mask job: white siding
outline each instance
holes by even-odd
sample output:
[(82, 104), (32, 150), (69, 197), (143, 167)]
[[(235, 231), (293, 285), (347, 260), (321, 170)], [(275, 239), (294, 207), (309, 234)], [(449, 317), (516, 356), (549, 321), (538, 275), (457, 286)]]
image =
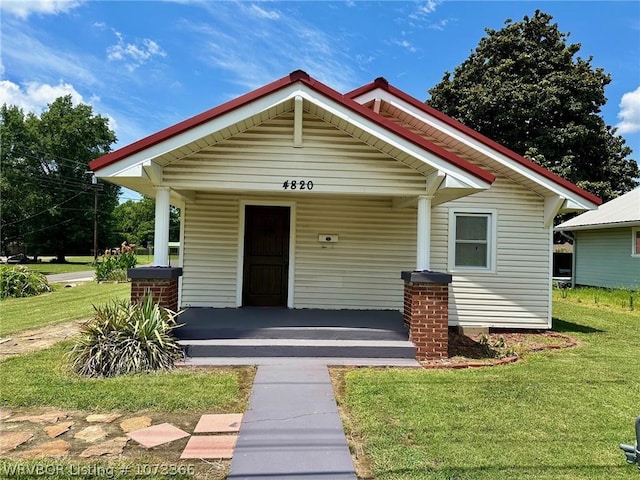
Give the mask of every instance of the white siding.
[(632, 227), (594, 230), (575, 231), (576, 239), (575, 253), (576, 257), (576, 265), (575, 280), (578, 285), (585, 285), (614, 288), (627, 287), (640, 287), (640, 257), (632, 257)]
[[(236, 307), (238, 244), (241, 199), (280, 202), (284, 200), (296, 202), (296, 227), (294, 308), (307, 308), (402, 309), (403, 285), (399, 275), (402, 270), (411, 270), (415, 262), (416, 209), (392, 209), (390, 198), (315, 196), (298, 194), (269, 197), (252, 197), (198, 192), (196, 204), (187, 204), (185, 212), (184, 271), (182, 297), (182, 306)], [(339, 242), (333, 245), (318, 242), (318, 234), (338, 234)]]
[(462, 206), (497, 210), (497, 256), (495, 273), (472, 273), (452, 272), (453, 280), (450, 290), (450, 324), (488, 326), (514, 328), (543, 328), (548, 326), (550, 315), (549, 289), (550, 285), (550, 232), (543, 225), (543, 198), (507, 179), (499, 177), (490, 190), (433, 208), (432, 269), (446, 271), (448, 256), (448, 225), (450, 208)]
[(280, 193), (283, 189), (283, 182), (287, 180), (313, 181), (312, 195), (331, 193), (404, 196), (416, 195), (424, 192), (426, 185), (425, 177), (420, 173), (327, 123), (307, 113), (303, 117), (303, 148), (293, 147), (293, 113), (287, 113), (168, 165), (163, 169), (163, 181), (176, 189), (258, 192)]
[(181, 298), (182, 306), (213, 306), (228, 307), (235, 306), (236, 298), (236, 277), (238, 246), (238, 221), (239, 203), (237, 199), (232, 197), (198, 195), (196, 203), (186, 203), (184, 209), (183, 274)]

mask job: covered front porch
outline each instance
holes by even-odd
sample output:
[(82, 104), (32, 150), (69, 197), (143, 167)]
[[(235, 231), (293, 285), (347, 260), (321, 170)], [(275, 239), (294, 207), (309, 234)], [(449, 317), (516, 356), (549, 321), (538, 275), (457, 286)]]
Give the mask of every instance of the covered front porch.
[(178, 323), (183, 325), (174, 331), (190, 360), (215, 357), (234, 358), (287, 357), (370, 358), (411, 359), (415, 357), (415, 346), (409, 339), (409, 331), (400, 312), (389, 310), (335, 310), (246, 307), (242, 308), (225, 308), (196, 307), (188, 308), (179, 315)]

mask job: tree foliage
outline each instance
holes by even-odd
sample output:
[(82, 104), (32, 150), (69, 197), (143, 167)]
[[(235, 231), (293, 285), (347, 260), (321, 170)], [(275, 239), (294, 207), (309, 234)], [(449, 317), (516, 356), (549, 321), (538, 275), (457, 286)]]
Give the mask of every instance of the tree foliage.
[(605, 88), (611, 81), (611, 77), (601, 68), (593, 68), (591, 56), (586, 60), (576, 56), (580, 49), (580, 44), (566, 44), (569, 34), (560, 32), (551, 15), (537, 11), (532, 18), (525, 16), (521, 22), (506, 21), (506, 26), (500, 30), (486, 29), (487, 34), (468, 58), (451, 73), (446, 72), (441, 82), (431, 89), (428, 104), (570, 181), (599, 196), (606, 201), (637, 187), (640, 170), (635, 160), (628, 158), (632, 151), (613, 128), (605, 124), (600, 112), (606, 102)]
[[(114, 211), (114, 231), (124, 240), (131, 244), (135, 244), (139, 246), (153, 245), (154, 236), (155, 216), (155, 199), (143, 195), (142, 199), (137, 201), (129, 200), (117, 206)], [(180, 217), (179, 210), (171, 205), (170, 212), (169, 241), (178, 241), (180, 232)]]
[(68, 253), (89, 253), (93, 246), (94, 188), (99, 189), (98, 222), (98, 235), (101, 246), (109, 242), (111, 214), (118, 201), (119, 187), (109, 184), (92, 185), (87, 163), (110, 151), (111, 144), (116, 140), (114, 132), (109, 128), (107, 119), (99, 115), (94, 115), (91, 107), (83, 104), (74, 106), (70, 95), (55, 100), (39, 116), (32, 113), (26, 114), (16, 106), (3, 105), (0, 110), (1, 163), (0, 182), (2, 193), (1, 247), (4, 252), (11, 246), (19, 245), (26, 248), (27, 253), (36, 255), (55, 254), (61, 262)]

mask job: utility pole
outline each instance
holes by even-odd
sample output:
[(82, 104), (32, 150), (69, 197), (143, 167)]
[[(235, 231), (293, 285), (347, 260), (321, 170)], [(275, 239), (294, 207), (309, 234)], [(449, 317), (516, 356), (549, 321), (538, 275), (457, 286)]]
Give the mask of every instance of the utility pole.
[(98, 218), (97, 214), (98, 210), (98, 191), (97, 178), (94, 173), (92, 176), (92, 183), (94, 186), (94, 227), (93, 238), (94, 260), (94, 264), (97, 264), (98, 254), (98, 242), (97, 238), (98, 224)]

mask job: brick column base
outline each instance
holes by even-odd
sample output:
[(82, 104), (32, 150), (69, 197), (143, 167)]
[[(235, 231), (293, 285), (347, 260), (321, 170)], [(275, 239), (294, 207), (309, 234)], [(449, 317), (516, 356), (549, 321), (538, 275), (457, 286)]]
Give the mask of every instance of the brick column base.
[(145, 295), (152, 295), (154, 301), (164, 307), (177, 312), (179, 307), (178, 302), (178, 282), (179, 278), (182, 274), (182, 268), (164, 267), (141, 267), (128, 270), (128, 276), (131, 280), (131, 303), (139, 303)]
[(448, 356), (448, 289), (452, 278), (450, 274), (435, 272), (425, 271), (423, 272), (402, 272), (401, 278), (405, 281), (404, 286), (404, 307), (403, 318), (410, 331), (410, 339), (416, 347), (416, 360), (429, 360), (445, 358)]

